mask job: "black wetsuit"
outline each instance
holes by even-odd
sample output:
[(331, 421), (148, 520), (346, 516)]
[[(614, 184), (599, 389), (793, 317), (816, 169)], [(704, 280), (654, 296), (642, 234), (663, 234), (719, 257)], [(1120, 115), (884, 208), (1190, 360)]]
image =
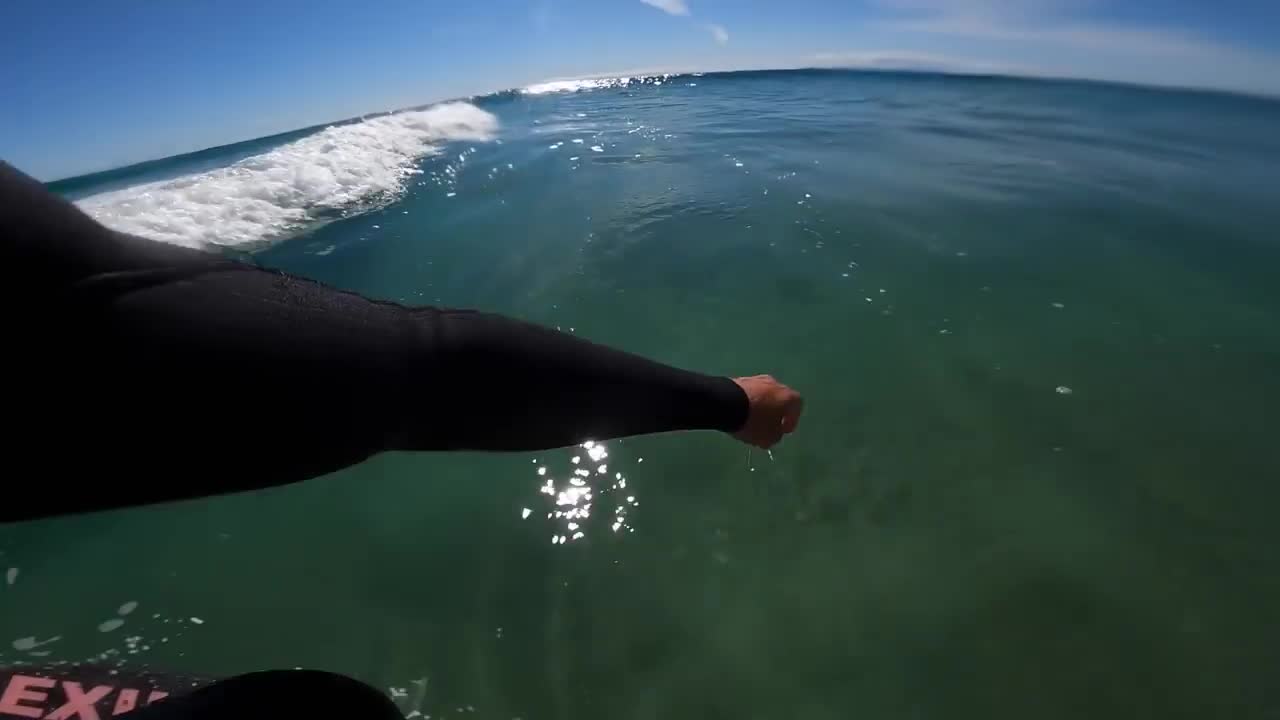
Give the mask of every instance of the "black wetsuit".
[(36, 461), (40, 482), (23, 483), (22, 501), (0, 503), (0, 520), (6, 521), (254, 489), (295, 482), (340, 469), (387, 450), (536, 450), (638, 434), (691, 429), (739, 430), (747, 418), (747, 396), (733, 381), (676, 369), (521, 321), (473, 311), (404, 306), (372, 300), (298, 277), (111, 231), (29, 178), (0, 162), (0, 255), (7, 277), (0, 289), (4, 296), (9, 463), (21, 456)]
[[(0, 255), (7, 279), (0, 285), (5, 317), (7, 498), (0, 506), (0, 522), (263, 488), (299, 481), (343, 468), (385, 450), (533, 450), (646, 433), (695, 429), (737, 430), (747, 421), (747, 395), (730, 379), (683, 371), (524, 322), (474, 311), (409, 307), (373, 300), (290, 275), (109, 230), (29, 178), (0, 161)], [(260, 687), (258, 679), (234, 687)]]

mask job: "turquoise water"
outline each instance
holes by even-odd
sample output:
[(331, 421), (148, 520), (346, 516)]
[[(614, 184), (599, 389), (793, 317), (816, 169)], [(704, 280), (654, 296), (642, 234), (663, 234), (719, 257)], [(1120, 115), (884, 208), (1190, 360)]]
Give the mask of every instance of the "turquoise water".
[[(487, 308), (535, 320), (684, 366), (731, 374), (772, 373), (807, 394), (802, 430), (768, 456), (711, 433), (626, 440), (532, 455), (385, 455), (342, 473), (270, 492), (0, 528), (0, 567), (17, 569), (0, 592), (0, 662), (102, 662), (214, 675), (299, 665), (345, 672), (389, 690), (404, 708), (437, 718), (1274, 717), (1280, 654), (1276, 428), (1280, 426), (1280, 101), (1083, 83), (886, 73), (781, 72), (648, 78), (506, 93), (416, 115), (361, 119), (54, 184), (112, 225), (197, 246), (218, 226), (224, 251), (385, 299)], [(556, 516), (555, 494), (583, 467), (599, 497), (588, 518)]]

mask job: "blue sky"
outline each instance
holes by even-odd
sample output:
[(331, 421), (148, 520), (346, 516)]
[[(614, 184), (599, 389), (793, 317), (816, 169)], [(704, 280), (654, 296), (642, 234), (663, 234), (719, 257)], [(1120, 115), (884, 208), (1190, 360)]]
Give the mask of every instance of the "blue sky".
[(1218, 88), (1280, 95), (1280, 3), (1276, 0), (697, 0), (368, 0), (82, 0), (5, 0), (0, 3), (0, 157), (46, 180), (102, 169), (371, 112), (564, 77), (654, 69), (724, 69), (829, 65), (926, 68), (1039, 74)]

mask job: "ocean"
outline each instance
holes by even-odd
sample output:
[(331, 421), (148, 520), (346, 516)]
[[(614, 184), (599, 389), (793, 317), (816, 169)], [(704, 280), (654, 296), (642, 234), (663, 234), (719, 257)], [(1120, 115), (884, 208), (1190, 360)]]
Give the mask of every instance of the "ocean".
[[(267, 492), (0, 527), (0, 665), (82, 663), (209, 676), (300, 666), (343, 672), (385, 689), (411, 718), (1274, 718), (1280, 711), (1280, 522), (1280, 454), (1280, 100), (1072, 81), (881, 72), (775, 71), (566, 81), (322, 126), (50, 184), (108, 225), (164, 241), (209, 249), (383, 299), (505, 312), (689, 368), (734, 375), (772, 373), (807, 396), (801, 429), (768, 455), (711, 432), (655, 436), (531, 454), (388, 454), (328, 477)], [(597, 492), (592, 509), (563, 500), (575, 481)]]

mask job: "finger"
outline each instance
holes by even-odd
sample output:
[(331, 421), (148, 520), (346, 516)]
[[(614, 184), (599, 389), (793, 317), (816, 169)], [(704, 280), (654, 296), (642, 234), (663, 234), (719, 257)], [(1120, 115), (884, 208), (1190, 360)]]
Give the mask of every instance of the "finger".
[(803, 410), (803, 400), (797, 396), (794, 401), (789, 404), (785, 411), (783, 422), (786, 433), (794, 432), (798, 427)]
[(756, 440), (759, 448), (768, 450), (780, 441), (784, 433), (780, 430), (772, 430), (760, 433)]

